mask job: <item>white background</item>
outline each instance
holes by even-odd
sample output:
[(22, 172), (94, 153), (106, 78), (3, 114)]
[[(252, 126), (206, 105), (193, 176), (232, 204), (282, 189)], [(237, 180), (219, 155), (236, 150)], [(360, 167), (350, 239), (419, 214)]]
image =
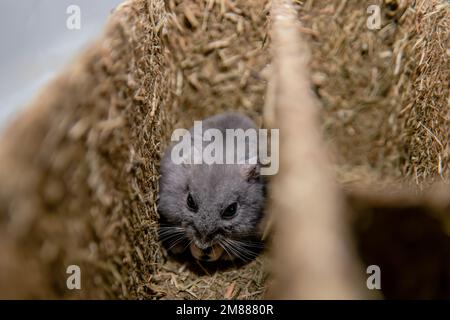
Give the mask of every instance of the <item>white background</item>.
[[(123, 0), (0, 0), (0, 130), (12, 118), (17, 111), (26, 106), (41, 87), (69, 62), (90, 42), (100, 35), (110, 13)], [(70, 30), (65, 26), (69, 15), (65, 12), (70, 5), (78, 5), (81, 10), (81, 30)]]

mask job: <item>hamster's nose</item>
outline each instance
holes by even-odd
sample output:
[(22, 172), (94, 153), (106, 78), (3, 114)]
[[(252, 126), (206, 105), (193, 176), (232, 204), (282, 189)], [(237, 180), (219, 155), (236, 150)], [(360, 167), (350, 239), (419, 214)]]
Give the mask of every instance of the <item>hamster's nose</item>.
[(210, 259), (210, 255), (212, 252), (212, 247), (208, 247), (204, 249), (202, 249), (202, 251), (201, 260), (205, 261), (209, 261)]
[(213, 234), (207, 230), (201, 229), (195, 226), (193, 226), (194, 235), (200, 240), (205, 243), (210, 242), (213, 238)]

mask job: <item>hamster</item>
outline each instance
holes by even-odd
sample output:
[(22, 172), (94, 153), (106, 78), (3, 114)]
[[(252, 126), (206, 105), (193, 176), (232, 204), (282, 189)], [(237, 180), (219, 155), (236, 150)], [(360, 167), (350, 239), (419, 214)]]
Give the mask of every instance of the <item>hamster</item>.
[[(215, 261), (240, 259), (246, 262), (256, 257), (263, 247), (263, 243), (261, 239), (261, 227), (266, 195), (266, 183), (264, 177), (260, 173), (260, 161), (234, 162), (233, 164), (207, 163), (195, 164), (176, 164), (173, 160), (172, 150), (177, 143), (173, 143), (167, 149), (162, 159), (160, 168), (161, 174), (159, 185), (158, 211), (160, 216), (160, 225), (159, 234), (162, 244), (173, 254), (190, 253), (196, 259), (210, 262)], [(209, 129), (218, 129), (225, 137), (226, 129), (257, 130), (255, 123), (248, 117), (238, 113), (222, 113), (203, 120), (202, 125), (203, 132)], [(245, 139), (245, 153), (246, 161), (251, 156), (249, 152), (256, 146), (251, 144), (249, 139)], [(231, 150), (227, 148), (224, 137), (222, 149), (224, 159)], [(188, 130), (194, 145), (194, 127)], [(202, 141), (202, 146), (208, 145), (206, 141)], [(233, 151), (237, 151), (235, 145)]]

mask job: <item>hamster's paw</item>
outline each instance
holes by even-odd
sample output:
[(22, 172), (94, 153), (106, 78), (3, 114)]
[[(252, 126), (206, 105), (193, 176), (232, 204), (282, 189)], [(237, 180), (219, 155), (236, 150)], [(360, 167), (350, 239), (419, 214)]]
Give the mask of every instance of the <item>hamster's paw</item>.
[(213, 262), (219, 260), (222, 256), (224, 252), (224, 249), (219, 245), (214, 245), (205, 249), (201, 249), (194, 244), (192, 243), (190, 246), (190, 250), (192, 255), (195, 259), (204, 261)]

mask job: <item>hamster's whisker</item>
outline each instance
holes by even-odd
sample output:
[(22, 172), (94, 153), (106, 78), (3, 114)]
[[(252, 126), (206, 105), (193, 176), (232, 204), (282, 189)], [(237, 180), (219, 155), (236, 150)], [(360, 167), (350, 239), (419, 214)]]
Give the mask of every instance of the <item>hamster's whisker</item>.
[(182, 233), (185, 231), (183, 230), (167, 229), (163, 230), (160, 230), (159, 232), (160, 234), (173, 233)]
[(182, 236), (180, 236), (174, 240), (172, 242), (170, 246), (167, 250), (169, 250), (169, 251), (177, 245), (181, 243), (182, 241), (186, 239), (185, 237), (181, 235)]
[(184, 228), (176, 226), (168, 225), (160, 225), (159, 228), (162, 229), (182, 229)]
[(164, 243), (169, 243), (167, 244), (170, 245), (169, 251), (171, 249), (179, 243), (184, 239), (186, 238), (185, 230), (184, 229), (180, 227), (169, 226), (165, 226), (164, 225), (163, 230), (159, 229), (159, 237), (160, 241)]
[(238, 241), (237, 240), (236, 245), (243, 251), (244, 251), (250, 255), (254, 257), (258, 256), (258, 253), (254, 250), (252, 249), (259, 249), (259, 247), (253, 246), (249, 246), (248, 244)]
[(177, 227), (160, 227), (158, 231), (160, 233), (158, 234), (175, 233), (184, 233), (185, 230), (183, 228)]
[(258, 256), (257, 252), (256, 252), (247, 246), (244, 242), (236, 240), (230, 239), (229, 238), (230, 243), (234, 246), (235, 249), (248, 258), (252, 259)]
[(184, 234), (184, 231), (165, 230), (166, 231), (163, 231), (159, 232), (159, 236), (161, 237), (161, 236), (163, 237), (167, 235), (180, 234)]
[(193, 240), (191, 239), (189, 239), (186, 245), (183, 249), (184, 252), (187, 248), (190, 248), (188, 247), (192, 244)]
[(163, 242), (174, 241), (179, 238), (183, 237), (183, 235), (179, 234), (173, 234), (169, 235), (161, 239), (159, 239)]
[(251, 257), (250, 257), (239, 247), (230, 239), (224, 239), (224, 240), (228, 245), (228, 247), (233, 254), (237, 257), (246, 262), (251, 260)]
[(166, 232), (170, 231), (175, 232), (180, 231), (184, 231), (184, 228), (178, 227), (167, 227), (161, 226), (160, 228), (159, 226), (159, 231), (162, 232)]
[(238, 242), (244, 246), (248, 248), (263, 249), (264, 247), (264, 243), (256, 241), (246, 240), (238, 239), (240, 240), (234, 239), (233, 240)]
[[(223, 244), (224, 248), (227, 252), (228, 253), (231, 255), (229, 256), (238, 256), (235, 253), (235, 252), (231, 246), (228, 242), (227, 239), (224, 239), (220, 242)], [(230, 251), (232, 254), (229, 253)]]
[(219, 241), (219, 244), (224, 250), (230, 258), (232, 258), (235, 256), (231, 254), (227, 248), (226, 244), (225, 244), (221, 241), (223, 240)]
[(165, 230), (160, 230), (159, 234), (160, 232), (160, 234), (173, 233), (180, 233), (185, 231), (179, 230), (175, 230), (167, 229)]

